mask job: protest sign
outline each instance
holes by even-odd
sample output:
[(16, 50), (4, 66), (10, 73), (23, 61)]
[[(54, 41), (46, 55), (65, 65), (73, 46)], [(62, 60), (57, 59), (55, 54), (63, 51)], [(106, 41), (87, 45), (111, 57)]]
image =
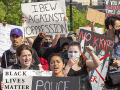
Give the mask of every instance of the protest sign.
[[(96, 32), (96, 33), (103, 34), (103, 28), (94, 27), (94, 28)], [(91, 31), (91, 27), (79, 27), (79, 30), (82, 29), (86, 30)]]
[(105, 1), (106, 5), (105, 7), (106, 11), (105, 9), (106, 13), (105, 16), (107, 17), (115, 15), (118, 16), (120, 16), (120, 0), (107, 0)]
[(80, 77), (49, 77), (52, 75), (52, 71), (42, 71), (34, 70), (36, 71), (32, 70), (6, 70), (3, 72), (3, 76), (4, 88), (3, 90), (80, 90)]
[(46, 77), (48, 78), (44, 77), (40, 78), (41, 77), (33, 77), (32, 90), (81, 90), (80, 87), (80, 77)]
[(16, 28), (20, 28), (23, 32), (23, 28), (20, 26), (18, 26), (6, 24), (6, 26), (2, 26), (4, 25), (1, 23), (0, 24), (0, 56), (2, 56), (3, 52), (9, 49), (10, 49), (11, 44), (10, 37), (10, 33), (11, 29)]
[(79, 40), (81, 47), (81, 51), (84, 53), (82, 53), (87, 60), (90, 59), (90, 60), (92, 59), (89, 53), (85, 50), (85, 46), (89, 46), (89, 45), (93, 47), (94, 48), (94, 52), (98, 57), (100, 61), (100, 64), (95, 70), (91, 71), (90, 79), (92, 86), (92, 90), (102, 90), (102, 83), (104, 82), (108, 68), (108, 63), (111, 56), (110, 55), (112, 54), (112, 50), (114, 47), (114, 38), (103, 35), (89, 31), (82, 29), (81, 28), (79, 35)]
[(87, 15), (87, 20), (88, 20), (92, 22), (95, 21), (93, 22), (98, 23), (102, 25), (105, 25), (104, 21), (105, 23), (105, 13), (101, 12), (91, 8), (88, 8)]
[(32, 76), (49, 76), (47, 77), (52, 76), (52, 71), (47, 71), (33, 70), (5, 70), (3, 71), (3, 75), (4, 89), (2, 90), (23, 90), (21, 89), (26, 90), (33, 90), (31, 89), (32, 87), (32, 79), (33, 81)]
[(66, 34), (68, 32), (67, 28), (67, 24), (64, 20), (64, 16), (66, 15), (66, 11), (65, 2), (64, 0), (60, 0), (58, 1), (49, 1), (45, 2), (31, 3), (24, 4), (20, 5), (22, 6), (22, 12), (23, 14), (26, 18), (26, 22), (24, 23), (25, 37), (36, 36), (40, 33), (38, 32), (42, 32), (42, 31), (46, 32), (47, 35), (58, 34)]

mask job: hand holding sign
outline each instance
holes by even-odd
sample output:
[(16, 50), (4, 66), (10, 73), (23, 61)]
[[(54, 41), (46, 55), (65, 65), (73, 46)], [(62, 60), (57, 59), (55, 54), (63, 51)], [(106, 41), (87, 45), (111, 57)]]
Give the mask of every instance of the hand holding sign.
[(44, 38), (46, 34), (45, 32), (40, 32), (39, 35), (40, 38)]
[(23, 24), (26, 20), (25, 16), (23, 14), (22, 18), (22, 22)]
[(3, 90), (4, 86), (4, 84), (2, 80), (1, 82), (1, 89)]
[(64, 16), (64, 21), (68, 22), (68, 20), (67, 16)]

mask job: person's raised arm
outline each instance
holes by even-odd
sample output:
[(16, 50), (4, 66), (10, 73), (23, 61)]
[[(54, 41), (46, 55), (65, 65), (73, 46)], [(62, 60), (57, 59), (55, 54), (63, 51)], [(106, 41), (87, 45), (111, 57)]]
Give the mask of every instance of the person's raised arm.
[[(53, 46), (55, 46), (56, 45), (58, 40), (61, 36), (60, 34), (57, 34), (54, 39), (53, 42)], [(68, 20), (67, 16), (64, 16), (64, 21), (68, 22)], [(67, 37), (67, 35), (64, 35), (64, 37)]]
[(91, 31), (96, 33), (95, 28), (94, 29), (95, 22), (93, 22), (95, 21), (91, 22), (90, 27), (91, 25)]
[(32, 47), (33, 48), (35, 49), (39, 57), (43, 57), (42, 56), (44, 52), (43, 50), (45, 50), (40, 47), (41, 45), (42, 39), (45, 37), (46, 33), (44, 32), (40, 32), (39, 34), (34, 41)]
[[(33, 37), (26, 37), (27, 40), (30, 46), (32, 47), (32, 45), (34, 41)], [(26, 20), (25, 16), (22, 16), (22, 25), (24, 25), (24, 23)]]
[(53, 45), (51, 46), (55, 46), (56, 45), (59, 38), (60, 38), (60, 34), (57, 34), (53, 40)]
[(100, 65), (100, 61), (98, 57), (94, 54), (93, 50), (94, 50), (92, 46), (85, 46), (86, 51), (89, 53), (93, 60), (88, 60), (86, 61), (86, 65), (90, 71), (95, 69)]

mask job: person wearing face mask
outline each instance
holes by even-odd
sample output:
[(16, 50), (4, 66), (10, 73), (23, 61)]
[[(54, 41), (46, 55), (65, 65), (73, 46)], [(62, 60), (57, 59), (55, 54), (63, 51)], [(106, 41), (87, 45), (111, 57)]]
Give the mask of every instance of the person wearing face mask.
[(68, 49), (68, 57), (69, 59), (67, 64), (64, 70), (64, 75), (69, 76), (80, 76), (81, 78), (81, 82), (79, 82), (83, 85), (80, 85), (84, 87), (81, 87), (81, 90), (92, 90), (91, 84), (89, 79), (89, 75), (91, 71), (92, 70), (96, 69), (100, 64), (100, 62), (98, 58), (93, 52), (93, 47), (91, 46), (85, 46), (86, 51), (90, 54), (93, 60), (85, 60), (80, 49), (80, 43), (76, 42), (71, 42), (70, 44), (69, 42)]
[(115, 38), (115, 45), (112, 51), (111, 58), (109, 61), (110, 65), (109, 63), (108, 71), (106, 77), (105, 85), (104, 90), (120, 90), (120, 81), (119, 83), (120, 79), (119, 77), (120, 75), (120, 17), (116, 16), (109, 16), (111, 17), (107, 17), (105, 21), (105, 25), (107, 29), (107, 30), (104, 34), (104, 35)]
[(43, 43), (41, 47), (52, 47), (52, 36), (48, 35), (47, 34), (43, 40)]

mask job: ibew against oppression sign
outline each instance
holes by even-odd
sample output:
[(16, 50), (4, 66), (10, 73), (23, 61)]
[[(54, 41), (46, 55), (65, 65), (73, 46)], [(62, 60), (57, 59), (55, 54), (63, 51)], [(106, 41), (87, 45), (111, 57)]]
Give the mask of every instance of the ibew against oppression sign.
[(46, 32), (47, 35), (56, 34), (66, 34), (68, 31), (67, 27), (67, 23), (64, 20), (64, 16), (66, 15), (66, 11), (65, 2), (64, 0), (60, 0), (58, 1), (53, 1), (43, 2), (31, 3), (23, 4), (21, 5), (22, 9), (22, 12), (26, 19), (26, 22), (24, 24), (25, 36), (27, 37), (32, 36), (36, 36), (42, 31)]

